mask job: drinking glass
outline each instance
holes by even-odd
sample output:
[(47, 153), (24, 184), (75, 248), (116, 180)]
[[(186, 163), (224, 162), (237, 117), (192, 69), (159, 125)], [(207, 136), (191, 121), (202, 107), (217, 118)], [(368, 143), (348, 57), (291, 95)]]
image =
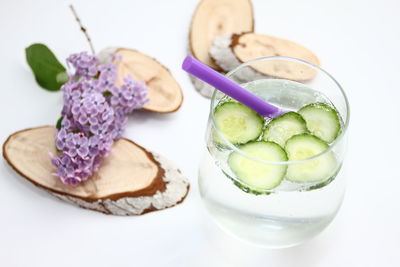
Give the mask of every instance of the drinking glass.
[[(267, 161), (247, 154), (228, 140), (216, 126), (214, 111), (219, 104), (230, 99), (216, 89), (212, 97), (206, 133), (206, 143), (203, 156), (199, 168), (199, 188), (202, 199), (210, 215), (223, 230), (241, 239), (263, 247), (274, 248), (290, 247), (301, 243), (317, 235), (331, 222), (336, 215), (341, 205), (345, 189), (345, 174), (341, 170), (346, 148), (347, 130), (349, 122), (349, 104), (344, 91), (338, 82), (327, 72), (319, 67), (312, 64), (298, 59), (286, 57), (265, 57), (245, 62), (225, 75), (270, 103), (287, 110), (295, 111), (308, 104), (318, 102), (327, 102), (335, 107), (340, 117), (341, 131), (337, 138), (331, 143), (328, 149), (310, 158), (298, 161)], [(284, 179), (278, 187), (263, 192), (255, 191), (234, 175), (227, 162), (228, 156), (234, 152), (239, 153), (250, 160), (260, 164), (273, 165), (277, 164), (290, 166), (312, 164), (328, 153), (333, 153), (337, 163), (335, 174), (323, 181), (311, 183), (295, 183)], [(274, 76), (266, 76), (256, 70), (269, 70)], [(304, 76), (313, 77), (303, 81), (299, 78)]]

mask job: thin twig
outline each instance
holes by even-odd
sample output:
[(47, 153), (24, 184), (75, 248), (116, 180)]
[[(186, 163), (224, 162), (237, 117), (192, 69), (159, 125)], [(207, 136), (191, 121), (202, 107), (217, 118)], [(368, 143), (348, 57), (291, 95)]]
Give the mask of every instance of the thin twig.
[(91, 39), (86, 29), (82, 24), (80, 19), (75, 9), (72, 4), (69, 6), (75, 18), (79, 25), (81, 30), (84, 34), (90, 46), (92, 53), (95, 54), (94, 46), (93, 45), (91, 41)]

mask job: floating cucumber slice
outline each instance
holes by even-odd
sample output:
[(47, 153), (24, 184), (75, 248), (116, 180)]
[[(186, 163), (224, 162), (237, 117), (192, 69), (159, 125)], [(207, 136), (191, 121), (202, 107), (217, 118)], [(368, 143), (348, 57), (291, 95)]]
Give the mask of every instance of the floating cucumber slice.
[[(286, 175), (286, 179), (295, 182), (308, 182), (323, 181), (330, 178), (335, 174), (338, 167), (337, 161), (332, 151), (329, 151), (324, 154), (308, 161), (289, 165)], [(295, 161), (309, 158), (318, 154), (329, 148), (329, 146), (326, 142), (315, 136), (310, 134), (302, 134), (291, 137), (286, 143), (285, 148), (289, 161)]]
[[(217, 127), (231, 143), (236, 144), (243, 144), (256, 139), (261, 135), (264, 124), (264, 120), (263, 117), (256, 113), (256, 112), (240, 103), (234, 102), (225, 102), (216, 108), (214, 115), (215, 121)], [(217, 139), (216, 139), (217, 142), (222, 142)]]
[(263, 140), (268, 141), (272, 141), (284, 147), (287, 140), (291, 137), (295, 135), (304, 133), (308, 132), (305, 120), (302, 117), (302, 116), (295, 112), (289, 112), (272, 120), (267, 126), (264, 132)]
[(314, 135), (327, 142), (330, 143), (336, 139), (340, 132), (341, 126), (339, 116), (336, 110), (328, 104), (319, 102), (317, 103), (313, 103), (305, 106), (297, 112), (303, 117), (306, 122), (307, 127), (310, 132)]
[[(285, 175), (287, 167), (286, 165), (272, 164), (265, 163), (245, 156), (237, 152), (232, 152), (228, 159), (228, 164), (237, 178), (252, 189), (257, 190), (266, 190), (274, 188), (280, 184)], [(287, 161), (287, 155), (283, 148), (274, 142), (258, 141), (254, 141), (241, 146), (240, 147), (241, 150), (246, 153), (262, 160), (275, 161)]]

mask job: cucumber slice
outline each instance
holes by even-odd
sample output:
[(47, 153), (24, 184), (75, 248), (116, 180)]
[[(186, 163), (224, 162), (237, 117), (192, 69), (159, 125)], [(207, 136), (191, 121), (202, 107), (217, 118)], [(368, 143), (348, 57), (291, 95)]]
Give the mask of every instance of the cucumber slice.
[[(293, 164), (289, 165), (285, 179), (295, 182), (308, 182), (323, 181), (330, 178), (335, 174), (338, 167), (337, 161), (332, 151), (330, 151), (314, 159), (301, 163)], [(289, 161), (295, 161), (309, 158), (318, 154), (329, 148), (329, 146), (326, 142), (315, 136), (310, 134), (301, 134), (291, 137), (286, 143), (285, 149), (287, 153)]]
[(307, 105), (299, 110), (298, 113), (303, 117), (306, 122), (307, 127), (310, 132), (314, 135), (327, 142), (330, 143), (336, 139), (340, 132), (341, 126), (338, 113), (333, 107), (328, 104), (319, 102)]
[(305, 120), (302, 117), (302, 116), (295, 112), (289, 112), (272, 120), (267, 126), (265, 130), (263, 139), (266, 141), (272, 141), (284, 147), (288, 139), (295, 135), (304, 133), (308, 132)]
[[(216, 108), (214, 112), (214, 116), (217, 127), (231, 143), (236, 144), (243, 144), (256, 139), (261, 135), (264, 125), (264, 121), (263, 117), (256, 113), (256, 112), (240, 103), (234, 102), (225, 102)], [(216, 142), (221, 143), (221, 141), (216, 138)]]
[[(285, 175), (287, 167), (286, 165), (272, 164), (264, 163), (254, 159), (249, 158), (237, 152), (232, 152), (228, 159), (228, 164), (236, 177), (251, 189), (256, 190), (268, 190), (274, 188), (280, 184)], [(283, 148), (274, 142), (258, 141), (254, 141), (241, 146), (240, 149), (244, 152), (259, 159), (271, 161), (287, 161), (287, 155)]]

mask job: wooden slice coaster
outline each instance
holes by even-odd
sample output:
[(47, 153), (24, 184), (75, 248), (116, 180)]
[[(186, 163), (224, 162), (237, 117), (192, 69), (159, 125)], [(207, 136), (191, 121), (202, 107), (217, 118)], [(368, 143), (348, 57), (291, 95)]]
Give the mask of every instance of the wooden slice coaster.
[(116, 54), (122, 56), (122, 61), (118, 63), (118, 72), (119, 82), (122, 82), (122, 78), (130, 75), (135, 79), (139, 81), (145, 81), (149, 91), (148, 92), (149, 102), (144, 105), (143, 109), (161, 113), (168, 113), (173, 112), (179, 109), (183, 100), (183, 94), (181, 88), (168, 69), (156, 60), (136, 50), (122, 48), (116, 49)]
[[(197, 59), (211, 67), (219, 71), (223, 71), (220, 67), (214, 63), (208, 52), (214, 38), (221, 35), (228, 34), (247, 32), (254, 30), (254, 21), (252, 4), (250, 0), (201, 0), (196, 9), (192, 17), (189, 35), (189, 53)], [(196, 90), (200, 92), (203, 96), (210, 97), (213, 89), (199, 80), (194, 83)]]
[(147, 84), (149, 102), (144, 105), (143, 109), (146, 110), (159, 113), (170, 113), (176, 111), (181, 107), (183, 100), (183, 94), (180, 86), (166, 67), (153, 58), (133, 49), (110, 47), (103, 50), (98, 54), (102, 62), (108, 62), (112, 60), (111, 54), (115, 54), (121, 56), (122, 61), (116, 60), (115, 63), (117, 65), (118, 75), (117, 84), (121, 84), (124, 78), (130, 75), (134, 79), (138, 81), (143, 81)]
[(115, 215), (138, 215), (148, 212), (171, 207), (182, 202), (188, 193), (189, 185), (187, 180), (178, 169), (162, 156), (148, 151), (128, 139), (122, 138), (115, 142), (109, 155), (104, 161), (99, 171), (90, 179), (75, 187), (63, 184), (58, 178), (52, 175), (55, 171), (50, 160), (49, 152), (56, 154), (54, 136), (55, 128), (48, 126), (22, 130), (11, 135), (3, 145), (3, 156), (15, 171), (32, 183), (57, 197), (80, 207)]
[[(209, 52), (215, 63), (225, 71), (229, 71), (241, 64), (250, 60), (262, 57), (277, 56), (284, 56), (296, 58), (306, 61), (318, 66), (320, 65), (319, 59), (313, 52), (301, 45), (291, 41), (266, 35), (251, 33), (246, 33), (220, 36), (215, 38)], [(288, 79), (298, 81), (304, 81), (312, 79), (316, 74), (315, 70), (300, 63), (285, 61), (278, 61), (272, 62), (261, 62), (250, 66), (257, 74), (272, 77)]]

